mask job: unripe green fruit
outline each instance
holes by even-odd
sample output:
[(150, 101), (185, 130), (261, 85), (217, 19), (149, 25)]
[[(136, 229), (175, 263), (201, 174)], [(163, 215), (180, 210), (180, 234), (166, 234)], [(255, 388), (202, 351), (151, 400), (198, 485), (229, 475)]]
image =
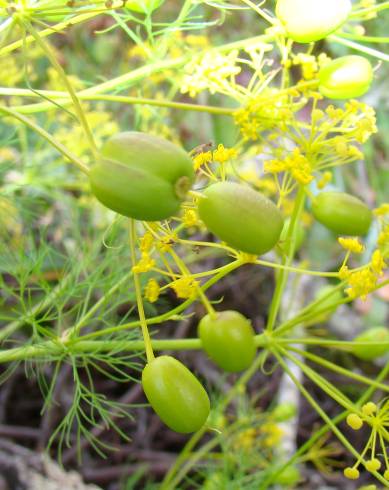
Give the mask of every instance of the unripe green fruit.
[(271, 250), (279, 239), (283, 225), (283, 218), (281, 213), (274, 203), (262, 194), (245, 185), (228, 182), (220, 182), (207, 187), (199, 201), (198, 209), (200, 218), (207, 228), (219, 238), (231, 246), (243, 252), (259, 255)]
[(112, 137), (103, 145), (100, 158), (92, 167), (89, 175), (92, 192), (104, 205), (120, 214), (139, 220), (152, 221), (166, 219), (177, 213), (181, 202), (185, 197), (194, 180), (194, 173), (192, 161), (184, 150), (163, 138), (140, 132), (123, 132)]
[(346, 20), (351, 10), (352, 5), (350, 0), (278, 0), (276, 7), (276, 14), (278, 18), (284, 26), (289, 37), (295, 41), (302, 43), (308, 43), (322, 39), (342, 25)]
[(228, 310), (230, 311), (216, 312), (215, 318), (208, 314), (201, 319), (198, 328), (198, 334), (202, 342), (202, 346), (211, 359), (220, 367), (226, 371), (231, 372), (237, 372), (247, 369), (252, 363), (255, 357), (256, 352), (255, 339), (255, 333), (249, 321), (242, 315), (236, 311)]
[[(352, 353), (357, 357), (363, 360), (372, 360), (382, 356), (383, 355), (389, 353), (389, 344), (383, 344), (381, 345), (370, 346), (366, 345), (354, 345), (352, 349)], [(385, 342), (389, 343), (389, 329), (385, 327), (373, 327), (375, 328), (370, 328), (356, 337), (355, 336), (354, 341), (359, 342)]]
[(338, 234), (355, 236), (364, 235), (368, 232), (372, 221), (372, 212), (362, 201), (352, 195), (340, 192), (322, 192), (314, 198), (312, 205), (312, 210), (313, 214), (318, 221), (329, 229)]
[(145, 13), (149, 11), (153, 11), (157, 9), (163, 2), (165, 0), (130, 0), (125, 3), (125, 7), (129, 9), (130, 10), (141, 13)]
[(373, 77), (373, 71), (370, 62), (364, 57), (356, 55), (351, 55), (338, 58), (330, 62), (321, 68), (319, 75), (319, 91), (325, 96), (334, 99), (344, 99), (360, 97), (369, 90)]
[(297, 415), (297, 409), (295, 404), (291, 402), (284, 402), (284, 403), (277, 405), (273, 411), (272, 410), (271, 414), (273, 418), (276, 422), (284, 422), (293, 418)]
[(210, 404), (208, 396), (202, 385), (189, 369), (176, 359), (170, 356), (165, 355), (156, 358), (146, 365), (142, 373), (142, 385), (147, 398), (151, 406), (165, 424), (174, 431), (181, 433), (189, 433), (197, 431), (203, 426), (207, 419), (210, 411)]

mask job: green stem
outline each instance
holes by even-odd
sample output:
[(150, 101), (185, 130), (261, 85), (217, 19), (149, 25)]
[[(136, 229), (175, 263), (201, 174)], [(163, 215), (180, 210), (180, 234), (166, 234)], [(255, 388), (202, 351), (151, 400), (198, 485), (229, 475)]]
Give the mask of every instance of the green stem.
[(37, 43), (46, 55), (53, 66), (56, 70), (68, 91), (78, 117), (80, 123), (84, 131), (93, 155), (97, 155), (98, 151), (88, 122), (79, 100), (70, 81), (62, 67), (58, 61), (51, 46), (45, 41), (40, 36), (31, 23), (24, 21), (23, 23), (31, 34), (35, 39)]
[(348, 47), (364, 53), (383, 61), (389, 61), (389, 55), (386, 54), (372, 48), (367, 47), (359, 43), (349, 40), (337, 35), (331, 35), (327, 37), (328, 40), (344, 45)]
[[(360, 459), (360, 455), (357, 450), (353, 447), (347, 439), (319, 405), (291, 371), (288, 366), (285, 362), (280, 354), (279, 354), (276, 349), (273, 352), (281, 366), (296, 385), (299, 390), (309, 403), (323, 419), (332, 431), (348, 451), (353, 454), (356, 459)], [(387, 486), (388, 486), (388, 482), (377, 472), (372, 472), (376, 478)], [(366, 462), (361, 461), (365, 466)]]
[[(94, 94), (90, 95), (81, 93), (76, 93), (78, 100), (91, 101), (104, 101), (132, 105), (146, 105), (198, 112), (203, 112), (213, 114), (232, 116), (237, 111), (235, 109), (188, 103), (176, 102), (159, 99), (151, 99), (138, 97), (118, 96), (119, 95)], [(27, 89), (14, 89), (0, 88), (0, 95), (10, 95), (30, 97), (39, 97), (40, 94), (45, 97), (50, 97), (59, 101), (69, 99), (69, 94), (65, 92), (53, 91), (31, 91)], [(22, 106), (15, 106), (14, 110), (23, 114), (28, 114), (42, 111), (41, 104), (30, 104)]]
[[(296, 197), (293, 211), (287, 233), (286, 238), (287, 245), (285, 259), (284, 257), (282, 266), (290, 267), (295, 250), (296, 226), (304, 206), (305, 196), (305, 192), (303, 187), (300, 187)], [(267, 331), (272, 331), (274, 327), (281, 302), (283, 292), (286, 285), (289, 273), (288, 269), (281, 269), (276, 276), (276, 286), (270, 307), (269, 316), (266, 328)]]
[[(260, 486), (258, 490), (267, 490), (277, 476), (283, 472), (285, 468), (295, 462), (319, 440), (323, 436), (328, 432), (332, 425), (326, 424), (319, 429), (316, 430), (309, 440), (303, 444), (289, 460), (284, 464), (277, 468), (277, 470), (271, 473)], [(361, 406), (369, 400), (375, 391), (375, 387), (370, 387), (365, 391), (356, 404), (356, 406)], [(388, 362), (376, 378), (377, 383), (387, 378), (389, 370), (389, 364)], [(337, 416), (330, 420), (333, 425), (336, 425), (345, 419), (349, 413), (348, 411), (344, 411)]]
[[(373, 386), (378, 389), (378, 388), (384, 391), (389, 392), (389, 386), (383, 384), (377, 383), (366, 376), (360, 375), (335, 364), (311, 353), (304, 350), (288, 346), (286, 349), (306, 358), (321, 366), (326, 368), (332, 371), (345, 376), (359, 382)], [(388, 344), (389, 347), (389, 341)]]
[[(148, 325), (155, 324), (159, 324), (163, 322), (175, 319), (176, 315), (180, 313), (197, 300), (197, 297), (193, 297), (188, 299), (176, 307), (168, 312), (148, 319)], [(242, 261), (238, 260), (230, 263), (225, 266), (213, 277), (201, 286), (202, 291), (205, 291), (214, 284), (218, 282), (221, 278), (225, 276), (242, 265)], [(93, 332), (82, 337), (82, 339), (88, 339), (105, 335), (109, 335), (113, 333), (131, 328), (137, 327), (141, 324), (138, 320), (121, 325), (112, 327)]]
[(75, 155), (59, 142), (54, 139), (50, 134), (31, 120), (9, 108), (0, 105), (0, 112), (17, 119), (28, 127), (33, 130), (46, 140), (63, 155), (79, 168), (81, 171), (87, 175), (89, 174), (89, 168)]
[[(142, 298), (142, 292), (138, 273), (133, 271), (134, 282), (137, 304), (139, 317), (145, 346), (147, 361), (149, 363), (154, 359), (154, 355), (144, 310)], [(130, 218), (130, 249), (132, 266), (135, 267), (136, 263), (136, 251), (135, 247), (136, 241), (136, 221)]]

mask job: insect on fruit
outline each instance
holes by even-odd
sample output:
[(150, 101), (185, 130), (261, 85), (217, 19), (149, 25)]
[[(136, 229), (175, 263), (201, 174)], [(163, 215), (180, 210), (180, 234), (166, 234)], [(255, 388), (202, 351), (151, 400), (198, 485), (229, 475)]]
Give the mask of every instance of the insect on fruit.
[(340, 192), (329, 191), (318, 194), (314, 199), (312, 203), (312, 211), (314, 216), (318, 221), (329, 229), (338, 234), (355, 236), (364, 235), (368, 232), (372, 221), (372, 212), (361, 200), (349, 194)]
[(307, 43), (320, 40), (338, 28), (346, 21), (351, 10), (352, 5), (350, 0), (278, 0), (276, 7), (276, 15), (284, 27), (289, 37), (295, 41), (302, 43)]
[(210, 404), (208, 396), (204, 388), (195, 376), (186, 366), (176, 359), (170, 356), (164, 355), (154, 359), (145, 366), (142, 373), (142, 385), (147, 398), (151, 406), (165, 424), (174, 431), (181, 433), (189, 433), (197, 431), (203, 426), (207, 419), (210, 411)]
[(219, 182), (208, 187), (199, 199), (198, 209), (200, 218), (208, 229), (220, 239), (235, 248), (243, 252), (259, 255), (271, 250), (279, 239), (283, 225), (283, 218), (281, 213), (274, 203), (262, 194), (245, 185), (228, 182)]
[(319, 90), (321, 94), (329, 98), (336, 99), (346, 99), (359, 97), (363, 95), (369, 90), (373, 77), (373, 71), (370, 62), (364, 57), (356, 55), (351, 55), (338, 58), (325, 65), (320, 69), (319, 76)]
[(198, 328), (198, 334), (202, 342), (202, 346), (211, 359), (220, 367), (226, 371), (231, 372), (237, 372), (248, 368), (252, 363), (255, 357), (256, 352), (255, 339), (255, 333), (248, 319), (236, 311), (228, 310), (230, 311), (216, 312), (213, 318), (209, 313), (201, 319)]
[(164, 139), (156, 136), (140, 132), (124, 132), (111, 137), (103, 146), (99, 160), (92, 167), (89, 175), (92, 192), (102, 204), (120, 214), (139, 220), (154, 221), (166, 219), (177, 213), (181, 202), (185, 197), (193, 182), (194, 176), (192, 161), (189, 156), (183, 149)]

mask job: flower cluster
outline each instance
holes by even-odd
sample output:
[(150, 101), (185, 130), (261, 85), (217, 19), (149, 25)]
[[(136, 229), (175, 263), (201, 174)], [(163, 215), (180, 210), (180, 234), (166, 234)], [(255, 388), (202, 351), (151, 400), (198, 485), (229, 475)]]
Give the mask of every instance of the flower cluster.
[[(292, 102), (289, 96), (280, 94), (277, 90), (270, 89), (265, 91), (258, 97), (253, 98), (243, 107), (234, 113), (235, 123), (239, 128), (242, 135), (245, 140), (249, 140), (256, 141), (260, 139), (263, 131), (279, 128), (284, 131), (288, 123), (292, 122), (294, 111), (300, 106)], [(297, 91), (294, 95), (298, 95)]]
[(338, 240), (339, 244), (346, 250), (350, 252), (359, 254), (363, 252), (365, 249), (364, 245), (360, 243), (358, 239), (357, 238), (343, 237), (339, 237)]
[(195, 155), (193, 159), (194, 168), (196, 170), (213, 162), (217, 162), (223, 164), (237, 157), (237, 151), (233, 148), (225, 148), (223, 144), (219, 144), (216, 150), (212, 151), (201, 152)]
[(232, 79), (241, 72), (241, 68), (238, 63), (238, 51), (234, 50), (226, 55), (213, 51), (208, 51), (205, 55), (200, 58), (196, 57), (185, 68), (186, 73), (183, 79), (180, 92), (184, 94), (188, 93), (190, 97), (194, 97), (201, 92), (208, 89), (211, 93), (215, 93), (219, 92), (224, 93), (229, 90), (229, 85)]
[(360, 297), (361, 299), (365, 300), (368, 294), (375, 290), (377, 286), (379, 277), (383, 274), (383, 271), (387, 266), (379, 249), (376, 249), (373, 253), (370, 263), (365, 266), (362, 270), (351, 272), (346, 265), (343, 265), (339, 271), (339, 277), (343, 280), (347, 280), (348, 286), (345, 291), (350, 298), (353, 299)]
[(311, 164), (308, 159), (304, 156), (299, 148), (295, 148), (292, 153), (282, 160), (271, 160), (264, 163), (264, 168), (265, 172), (275, 173), (286, 172), (290, 172), (294, 179), (301, 185), (308, 185), (313, 179)]
[(353, 466), (345, 469), (343, 474), (349, 479), (358, 479), (360, 474), (358, 468), (366, 456), (370, 451), (370, 459), (363, 462), (367, 471), (371, 472), (375, 472), (380, 470), (382, 466), (382, 462), (377, 457), (380, 451), (377, 451), (377, 443), (381, 445), (383, 461), (385, 466), (383, 477), (389, 481), (389, 462), (386, 444), (388, 440), (389, 420), (389, 400), (385, 400), (381, 405), (377, 405), (371, 401), (363, 405), (360, 413), (350, 413), (347, 418), (347, 424), (354, 430), (360, 430), (364, 423), (368, 424), (372, 430), (368, 441), (356, 462)]
[(182, 277), (172, 282), (170, 286), (175, 292), (178, 298), (187, 299), (193, 297), (196, 293), (199, 286), (198, 282), (190, 276), (182, 276)]

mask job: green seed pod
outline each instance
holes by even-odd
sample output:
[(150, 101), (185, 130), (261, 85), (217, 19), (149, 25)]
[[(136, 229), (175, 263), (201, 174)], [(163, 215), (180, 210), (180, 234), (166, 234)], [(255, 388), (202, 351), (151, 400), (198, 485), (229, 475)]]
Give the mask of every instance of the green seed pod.
[(170, 356), (164, 355), (156, 358), (146, 365), (142, 373), (142, 385), (147, 398), (151, 406), (165, 424), (174, 431), (181, 433), (189, 433), (197, 431), (203, 426), (207, 419), (210, 411), (210, 404), (208, 396), (205, 390), (199, 381), (186, 366), (176, 359)]
[(378, 345), (372, 346), (364, 345), (354, 345), (352, 349), (352, 353), (357, 357), (363, 360), (373, 360), (386, 354), (389, 353), (389, 329), (385, 327), (374, 327), (367, 330), (354, 338), (354, 341), (359, 342), (386, 342), (387, 344)]
[(364, 235), (368, 232), (372, 221), (372, 213), (365, 203), (352, 195), (340, 192), (323, 192), (316, 196), (312, 204), (312, 210), (313, 214), (318, 221), (329, 229), (338, 234), (355, 236)]
[(219, 182), (208, 187), (200, 198), (198, 208), (200, 217), (208, 229), (220, 239), (226, 242), (233, 247), (243, 252), (259, 255), (271, 250), (278, 240), (282, 231), (283, 223), (282, 214), (275, 204), (262, 194), (245, 185), (228, 182)]
[(230, 311), (217, 312), (215, 318), (208, 314), (202, 318), (198, 327), (198, 334), (202, 342), (202, 346), (211, 359), (220, 367), (226, 371), (231, 372), (237, 372), (247, 369), (252, 363), (255, 357), (256, 352), (255, 339), (255, 333), (249, 321), (242, 315), (236, 311), (228, 310)]
[(297, 413), (297, 408), (295, 404), (291, 402), (284, 402), (284, 403), (277, 405), (273, 411), (272, 410), (271, 414), (273, 418), (276, 422), (284, 422), (293, 418), (296, 417)]
[(352, 5), (350, 0), (278, 0), (276, 7), (276, 15), (285, 28), (289, 37), (295, 41), (302, 43), (308, 43), (322, 39), (342, 25), (346, 20), (351, 10)]
[(166, 219), (178, 212), (181, 202), (185, 197), (194, 180), (194, 173), (191, 159), (185, 151), (172, 143), (162, 138), (144, 133), (138, 132), (123, 132), (112, 137), (103, 146), (99, 160), (92, 167), (89, 175), (92, 192), (104, 205), (120, 214), (139, 220), (152, 221)]
[(370, 62), (364, 57), (356, 55), (351, 55), (338, 58), (330, 62), (321, 68), (319, 75), (319, 91), (325, 96), (334, 99), (344, 99), (360, 97), (369, 90), (373, 77), (373, 71)]

